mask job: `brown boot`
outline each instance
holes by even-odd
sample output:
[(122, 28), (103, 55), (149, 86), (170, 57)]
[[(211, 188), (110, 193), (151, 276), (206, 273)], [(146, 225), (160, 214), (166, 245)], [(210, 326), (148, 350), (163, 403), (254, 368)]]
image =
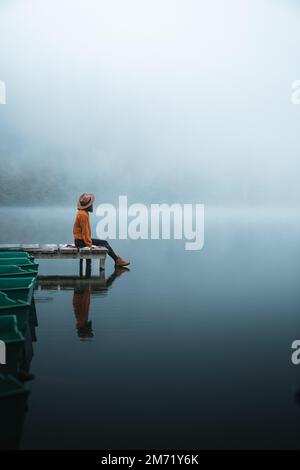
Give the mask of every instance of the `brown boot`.
[(129, 261), (125, 260), (120, 257), (117, 257), (117, 258), (115, 262), (115, 266), (121, 267), (123, 266), (127, 266), (131, 263)]

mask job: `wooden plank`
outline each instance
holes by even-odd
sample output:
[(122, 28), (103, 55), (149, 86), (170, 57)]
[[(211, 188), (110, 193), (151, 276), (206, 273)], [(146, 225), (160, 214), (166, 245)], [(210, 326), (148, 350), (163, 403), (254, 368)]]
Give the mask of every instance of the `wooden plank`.
[(23, 251), (33, 251), (38, 250), (40, 249), (40, 245), (38, 244), (22, 244), (21, 246)]
[(40, 247), (41, 251), (47, 253), (51, 253), (58, 252), (59, 248), (60, 247), (56, 244), (41, 244)]
[(47, 244), (0, 244), (0, 251), (25, 251), (30, 252), (37, 258), (51, 258), (74, 259), (91, 259), (105, 257), (107, 253), (107, 248), (103, 247), (99, 247), (91, 249), (87, 248), (79, 249), (79, 251), (75, 248), (67, 248), (65, 245)]
[(35, 259), (105, 259), (107, 254), (107, 250), (105, 248), (105, 251), (103, 251), (95, 253), (92, 252), (88, 253), (83, 253), (79, 252), (75, 253), (66, 253), (56, 252), (52, 253), (38, 252), (38, 251), (33, 253)]
[(61, 253), (67, 253), (65, 254), (73, 253), (77, 253), (78, 251), (79, 250), (75, 247), (69, 247), (64, 244), (60, 244), (59, 247), (60, 254)]

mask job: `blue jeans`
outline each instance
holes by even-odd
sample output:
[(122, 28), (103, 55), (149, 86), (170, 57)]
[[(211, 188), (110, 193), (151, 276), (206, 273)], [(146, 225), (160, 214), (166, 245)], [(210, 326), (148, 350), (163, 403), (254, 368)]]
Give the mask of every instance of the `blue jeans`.
[[(108, 249), (108, 254), (115, 262), (118, 257), (113, 250), (109, 243), (105, 240), (98, 239), (92, 238), (92, 241), (93, 245), (100, 246), (104, 247)], [(82, 248), (86, 246), (83, 240), (79, 239), (75, 239), (74, 241), (77, 248)]]

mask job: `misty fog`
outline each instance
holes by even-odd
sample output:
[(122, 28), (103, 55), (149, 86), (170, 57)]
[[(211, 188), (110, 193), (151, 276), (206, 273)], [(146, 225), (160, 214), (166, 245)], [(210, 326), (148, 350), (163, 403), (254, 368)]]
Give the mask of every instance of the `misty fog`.
[(0, 204), (73, 204), (80, 192), (94, 191), (98, 202), (116, 201), (118, 194), (126, 194), (130, 202), (197, 202), (217, 206), (259, 205), (272, 206), (297, 206), (300, 198), (299, 173), (300, 168), (298, 127), (300, 120), (300, 107), (291, 104), (292, 82), (299, 79), (300, 7), (296, 1), (260, 0), (105, 0), (0, 0), (0, 79), (6, 84), (6, 104), (0, 106)]

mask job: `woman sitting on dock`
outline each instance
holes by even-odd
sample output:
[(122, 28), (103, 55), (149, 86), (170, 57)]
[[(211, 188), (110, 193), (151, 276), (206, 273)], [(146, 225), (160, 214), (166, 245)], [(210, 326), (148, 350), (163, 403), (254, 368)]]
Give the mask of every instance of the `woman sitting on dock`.
[(93, 212), (93, 203), (95, 199), (94, 195), (90, 193), (83, 193), (79, 198), (77, 205), (78, 210), (74, 224), (73, 228), (74, 242), (77, 248), (90, 247), (95, 246), (99, 246), (107, 248), (109, 256), (115, 261), (115, 265), (119, 267), (126, 266), (130, 264), (130, 262), (116, 255), (109, 243), (105, 240), (91, 238), (91, 230), (89, 218), (89, 212)]

